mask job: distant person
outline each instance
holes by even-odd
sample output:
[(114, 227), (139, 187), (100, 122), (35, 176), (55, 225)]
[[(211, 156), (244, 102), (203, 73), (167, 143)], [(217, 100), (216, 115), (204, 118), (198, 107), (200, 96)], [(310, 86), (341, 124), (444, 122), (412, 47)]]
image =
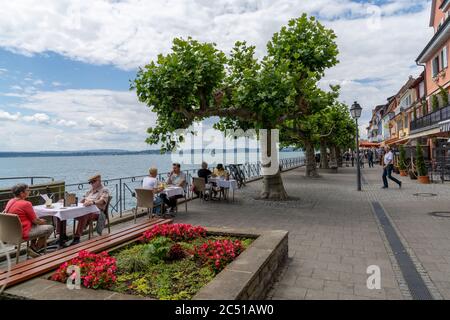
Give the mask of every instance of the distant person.
[(321, 161), (320, 157), (321, 159), (320, 153), (316, 153), (315, 155), (316, 167), (320, 167), (320, 159)]
[(212, 176), (222, 178), (226, 180), (229, 180), (229, 175), (228, 171), (224, 168), (223, 164), (217, 164), (216, 168), (213, 171), (213, 172)]
[(17, 184), (11, 190), (14, 197), (9, 200), (5, 208), (6, 213), (14, 214), (18, 216), (22, 225), (22, 236), (23, 240), (27, 240), (30, 238), (37, 238), (36, 240), (32, 240), (28, 249), (28, 254), (32, 257), (36, 257), (40, 256), (40, 250), (44, 248), (47, 240), (53, 231), (54, 229), (52, 225), (47, 224), (46, 220), (38, 218), (34, 210), (31, 202), (26, 200), (31, 192), (27, 184)]
[(143, 181), (142, 186), (144, 189), (148, 189), (153, 190), (154, 194), (153, 204), (154, 206), (153, 213), (160, 215), (161, 213), (161, 203), (164, 201), (162, 197), (158, 194), (164, 190), (164, 188), (160, 186), (159, 187), (159, 182), (156, 177), (158, 173), (157, 168), (153, 167), (152, 166), (149, 170), (149, 176), (144, 178)]
[(202, 162), (201, 166), (201, 170), (200, 168), (197, 173), (198, 177), (203, 178), (205, 179), (205, 183), (208, 183), (208, 176), (212, 175), (212, 173), (208, 168), (208, 164), (206, 162)]
[(394, 157), (390, 147), (386, 145), (385, 149), (384, 162), (383, 171), (383, 175), (382, 177), (384, 186), (381, 188), (385, 189), (388, 188), (388, 182), (386, 177), (395, 182), (398, 184), (399, 188), (401, 188), (402, 182), (393, 177), (392, 176), (392, 172), (394, 167), (393, 163)]
[(368, 150), (368, 158), (369, 168), (373, 168), (374, 166), (374, 154), (373, 150), (369, 149), (371, 150)]
[(355, 152), (352, 151), (351, 154), (351, 159), (352, 167), (354, 167), (355, 157)]
[(89, 178), (88, 182), (91, 186), (90, 190), (86, 192), (81, 202), (85, 207), (88, 207), (94, 205), (100, 210), (100, 213), (93, 212), (83, 216), (75, 219), (79, 222), (72, 241), (70, 244), (71, 246), (80, 243), (80, 238), (83, 232), (87, 225), (93, 221), (97, 221), (97, 226), (96, 230), (99, 235), (101, 235), (104, 225), (105, 217), (103, 212), (106, 208), (109, 199), (110, 193), (108, 189), (102, 185), (101, 176), (102, 175), (98, 174)]
[[(208, 169), (208, 165), (206, 162), (202, 162), (201, 167), (202, 168), (198, 170), (197, 175), (199, 178), (203, 178), (205, 181), (205, 185), (206, 189), (208, 189), (212, 186), (208, 183), (208, 177), (212, 175), (212, 172)], [(192, 190), (198, 197), (200, 196), (200, 192), (196, 191), (194, 186), (192, 186)]]

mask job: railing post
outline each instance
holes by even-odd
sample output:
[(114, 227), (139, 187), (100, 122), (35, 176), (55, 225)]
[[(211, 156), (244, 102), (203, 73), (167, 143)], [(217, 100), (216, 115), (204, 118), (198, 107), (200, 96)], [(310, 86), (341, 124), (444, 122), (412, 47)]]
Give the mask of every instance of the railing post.
[(120, 217), (122, 217), (122, 180), (120, 177), (119, 182), (119, 196), (120, 194), (119, 203)]

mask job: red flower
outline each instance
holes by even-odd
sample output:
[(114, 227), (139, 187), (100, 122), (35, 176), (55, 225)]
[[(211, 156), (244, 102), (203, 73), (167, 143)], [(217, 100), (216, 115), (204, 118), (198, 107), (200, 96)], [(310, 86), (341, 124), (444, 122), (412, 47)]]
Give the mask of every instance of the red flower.
[(222, 240), (213, 241), (209, 240), (201, 245), (194, 247), (193, 252), (195, 258), (210, 266), (214, 272), (218, 273), (229, 263), (235, 259), (243, 250), (243, 246), (239, 240), (232, 242), (226, 239)]
[(116, 259), (109, 256), (107, 252), (103, 252), (99, 254), (94, 254), (84, 250), (78, 253), (78, 256), (69, 261), (62, 264), (59, 268), (52, 276), (52, 280), (63, 282), (66, 282), (69, 276), (73, 277), (75, 274), (69, 275), (67, 272), (68, 267), (73, 265), (80, 267), (80, 275), (83, 286), (90, 288), (109, 288), (116, 280), (115, 272), (117, 268), (116, 265)]

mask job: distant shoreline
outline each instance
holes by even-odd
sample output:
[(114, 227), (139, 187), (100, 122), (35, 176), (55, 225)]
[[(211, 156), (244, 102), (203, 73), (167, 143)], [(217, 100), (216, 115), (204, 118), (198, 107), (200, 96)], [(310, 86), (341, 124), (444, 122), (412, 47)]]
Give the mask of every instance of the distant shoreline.
[[(53, 151), (31, 152), (0, 152), (0, 158), (32, 157), (62, 157), (85, 156), (98, 156), (115, 155), (119, 156), (130, 155), (142, 155), (155, 154), (159, 155), (166, 154), (172, 154), (170, 153), (161, 153), (160, 150), (126, 151), (128, 150), (88, 150), (84, 151)], [(238, 147), (237, 152), (257, 152), (257, 150), (255, 149), (246, 150)], [(279, 151), (282, 152), (290, 152), (301, 151), (299, 150), (295, 150), (291, 148), (286, 148)], [(210, 153), (214, 149), (204, 149), (203, 153)], [(233, 153), (235, 149), (226, 149), (226, 153)], [(203, 150), (194, 150), (194, 154), (202, 153)], [(222, 152), (224, 149), (216, 149), (215, 152)], [(193, 151), (189, 150), (187, 152), (191, 153)]]

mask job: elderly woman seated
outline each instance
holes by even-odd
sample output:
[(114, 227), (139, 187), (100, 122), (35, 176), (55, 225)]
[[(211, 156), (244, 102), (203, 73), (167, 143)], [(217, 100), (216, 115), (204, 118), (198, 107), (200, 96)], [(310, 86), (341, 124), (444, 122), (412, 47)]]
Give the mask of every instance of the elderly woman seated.
[(22, 226), (22, 236), (25, 241), (31, 238), (36, 239), (31, 241), (28, 251), (28, 254), (32, 257), (40, 256), (39, 251), (44, 247), (47, 240), (53, 231), (53, 226), (47, 224), (46, 220), (38, 218), (31, 203), (26, 200), (31, 192), (27, 184), (17, 184), (12, 188), (12, 192), (15, 198), (9, 200), (5, 208), (5, 212), (12, 214), (16, 214), (20, 219)]
[[(155, 195), (161, 192), (164, 188), (160, 186), (158, 181), (156, 177), (158, 173), (157, 168), (153, 167), (149, 169), (149, 176), (144, 178), (143, 180), (142, 187), (146, 189), (150, 189), (154, 191), (154, 195)], [(158, 195), (159, 196), (155, 196), (153, 202), (154, 206), (153, 213), (160, 215), (161, 215), (161, 204), (164, 200)]]

